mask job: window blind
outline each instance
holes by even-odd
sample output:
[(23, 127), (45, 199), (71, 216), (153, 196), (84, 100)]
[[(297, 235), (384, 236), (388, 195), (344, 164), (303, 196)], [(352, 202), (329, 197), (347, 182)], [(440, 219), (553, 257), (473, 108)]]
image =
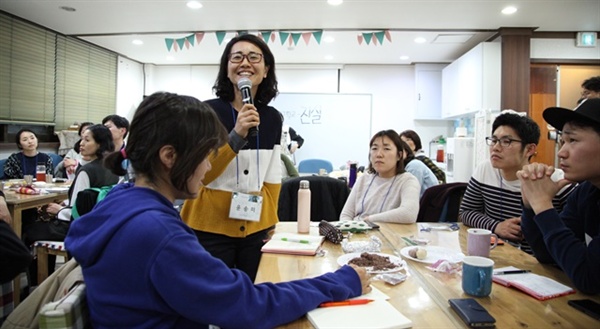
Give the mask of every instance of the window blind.
[(117, 58), (116, 54), (112, 53), (71, 37), (58, 35), (56, 47), (56, 129), (66, 129), (69, 125), (86, 121), (98, 123), (107, 115), (116, 113), (116, 100)]
[(55, 51), (56, 40), (55, 34), (44, 29), (24, 22), (6, 15), (0, 15), (0, 120), (7, 122), (19, 121), (52, 124), (54, 123), (54, 101)]

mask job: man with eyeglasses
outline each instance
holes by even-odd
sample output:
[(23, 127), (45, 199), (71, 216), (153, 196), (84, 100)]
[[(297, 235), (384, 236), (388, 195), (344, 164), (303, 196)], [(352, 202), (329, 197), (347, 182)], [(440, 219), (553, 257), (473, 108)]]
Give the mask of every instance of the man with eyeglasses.
[[(467, 186), (459, 211), (459, 215), (463, 223), (468, 226), (477, 228), (488, 229), (509, 242), (527, 252), (531, 253), (529, 246), (523, 238), (521, 227), (521, 197), (520, 182), (516, 175), (517, 171), (529, 163), (530, 159), (536, 152), (540, 136), (539, 126), (531, 118), (521, 115), (514, 111), (505, 111), (494, 120), (492, 127), (492, 136), (485, 138), (490, 151), (490, 158), (478, 165)], [(553, 200), (553, 205), (560, 211), (573, 187), (569, 185), (558, 192)], [(557, 178), (560, 173), (556, 172)]]

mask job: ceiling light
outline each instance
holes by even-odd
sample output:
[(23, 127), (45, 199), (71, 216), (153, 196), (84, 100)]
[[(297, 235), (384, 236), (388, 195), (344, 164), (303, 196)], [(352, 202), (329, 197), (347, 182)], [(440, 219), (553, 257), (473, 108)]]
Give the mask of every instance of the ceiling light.
[(58, 7), (62, 10), (69, 12), (75, 12), (76, 10), (75, 8), (67, 6), (60, 6), (62, 7)]
[(326, 37), (325, 37), (323, 41), (327, 43), (333, 43), (335, 40), (335, 38), (330, 36)]
[(186, 5), (187, 5), (188, 8), (193, 9), (198, 9), (202, 8), (202, 4), (200, 2), (196, 1), (188, 1)]
[(325, 60), (332, 60), (335, 58), (331, 55), (327, 55), (323, 58), (325, 58)]
[(339, 5), (343, 3), (343, 0), (327, 0), (327, 3), (333, 6), (335, 6)]
[(137, 45), (142, 45), (145, 43), (142, 40), (138, 39), (134, 39), (132, 42), (132, 44)]
[(427, 40), (423, 37), (418, 37), (414, 39), (414, 42), (417, 43), (425, 43), (426, 41)]
[(512, 6), (507, 6), (509, 7), (505, 7), (501, 12), (506, 15), (510, 15), (515, 13), (517, 10), (517, 8)]
[(167, 56), (166, 59), (168, 61), (174, 61), (175, 59), (175, 57), (173, 56)]
[(409, 56), (403, 55), (401, 57), (400, 55), (400, 60), (408, 60), (409, 58)]

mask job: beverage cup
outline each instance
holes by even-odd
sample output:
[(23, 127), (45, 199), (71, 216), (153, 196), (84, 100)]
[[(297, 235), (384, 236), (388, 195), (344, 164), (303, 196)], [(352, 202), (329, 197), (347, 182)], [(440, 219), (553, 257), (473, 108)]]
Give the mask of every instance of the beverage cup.
[(494, 263), (494, 261), (488, 258), (477, 256), (466, 256), (463, 260), (462, 287), (465, 293), (476, 297), (484, 297), (490, 295), (492, 288), (492, 278)]
[(26, 183), (26, 185), (31, 185), (33, 181), (33, 175), (24, 175), (24, 179)]
[[(474, 256), (489, 257), (490, 251), (496, 247), (498, 238), (496, 234), (492, 233), (490, 230), (473, 228), (467, 230), (468, 235), (467, 238), (467, 254), (470, 256)], [(491, 243), (491, 237), (494, 236), (495, 238), (493, 246)]]
[(48, 184), (52, 184), (53, 182), (53, 175), (46, 174), (46, 178), (45, 182)]
[(36, 180), (39, 182), (45, 182), (46, 180), (46, 166), (42, 164), (38, 164), (36, 167)]

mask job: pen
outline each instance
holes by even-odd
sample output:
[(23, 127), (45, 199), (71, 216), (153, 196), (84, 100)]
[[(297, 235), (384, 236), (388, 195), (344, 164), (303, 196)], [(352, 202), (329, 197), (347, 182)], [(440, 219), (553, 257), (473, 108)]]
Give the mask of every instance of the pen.
[(311, 242), (307, 240), (306, 240), (291, 238), (287, 238), (285, 237), (281, 239), (282, 241), (293, 242), (301, 243), (305, 244), (309, 244)]
[(339, 306), (358, 305), (367, 304), (373, 301), (372, 299), (353, 299), (355, 300), (350, 300), (335, 302), (325, 302), (320, 304), (319, 307), (328, 307)]
[(499, 275), (516, 274), (522, 274), (532, 272), (529, 270), (507, 270), (509, 271), (505, 271), (493, 272), (493, 275)]

